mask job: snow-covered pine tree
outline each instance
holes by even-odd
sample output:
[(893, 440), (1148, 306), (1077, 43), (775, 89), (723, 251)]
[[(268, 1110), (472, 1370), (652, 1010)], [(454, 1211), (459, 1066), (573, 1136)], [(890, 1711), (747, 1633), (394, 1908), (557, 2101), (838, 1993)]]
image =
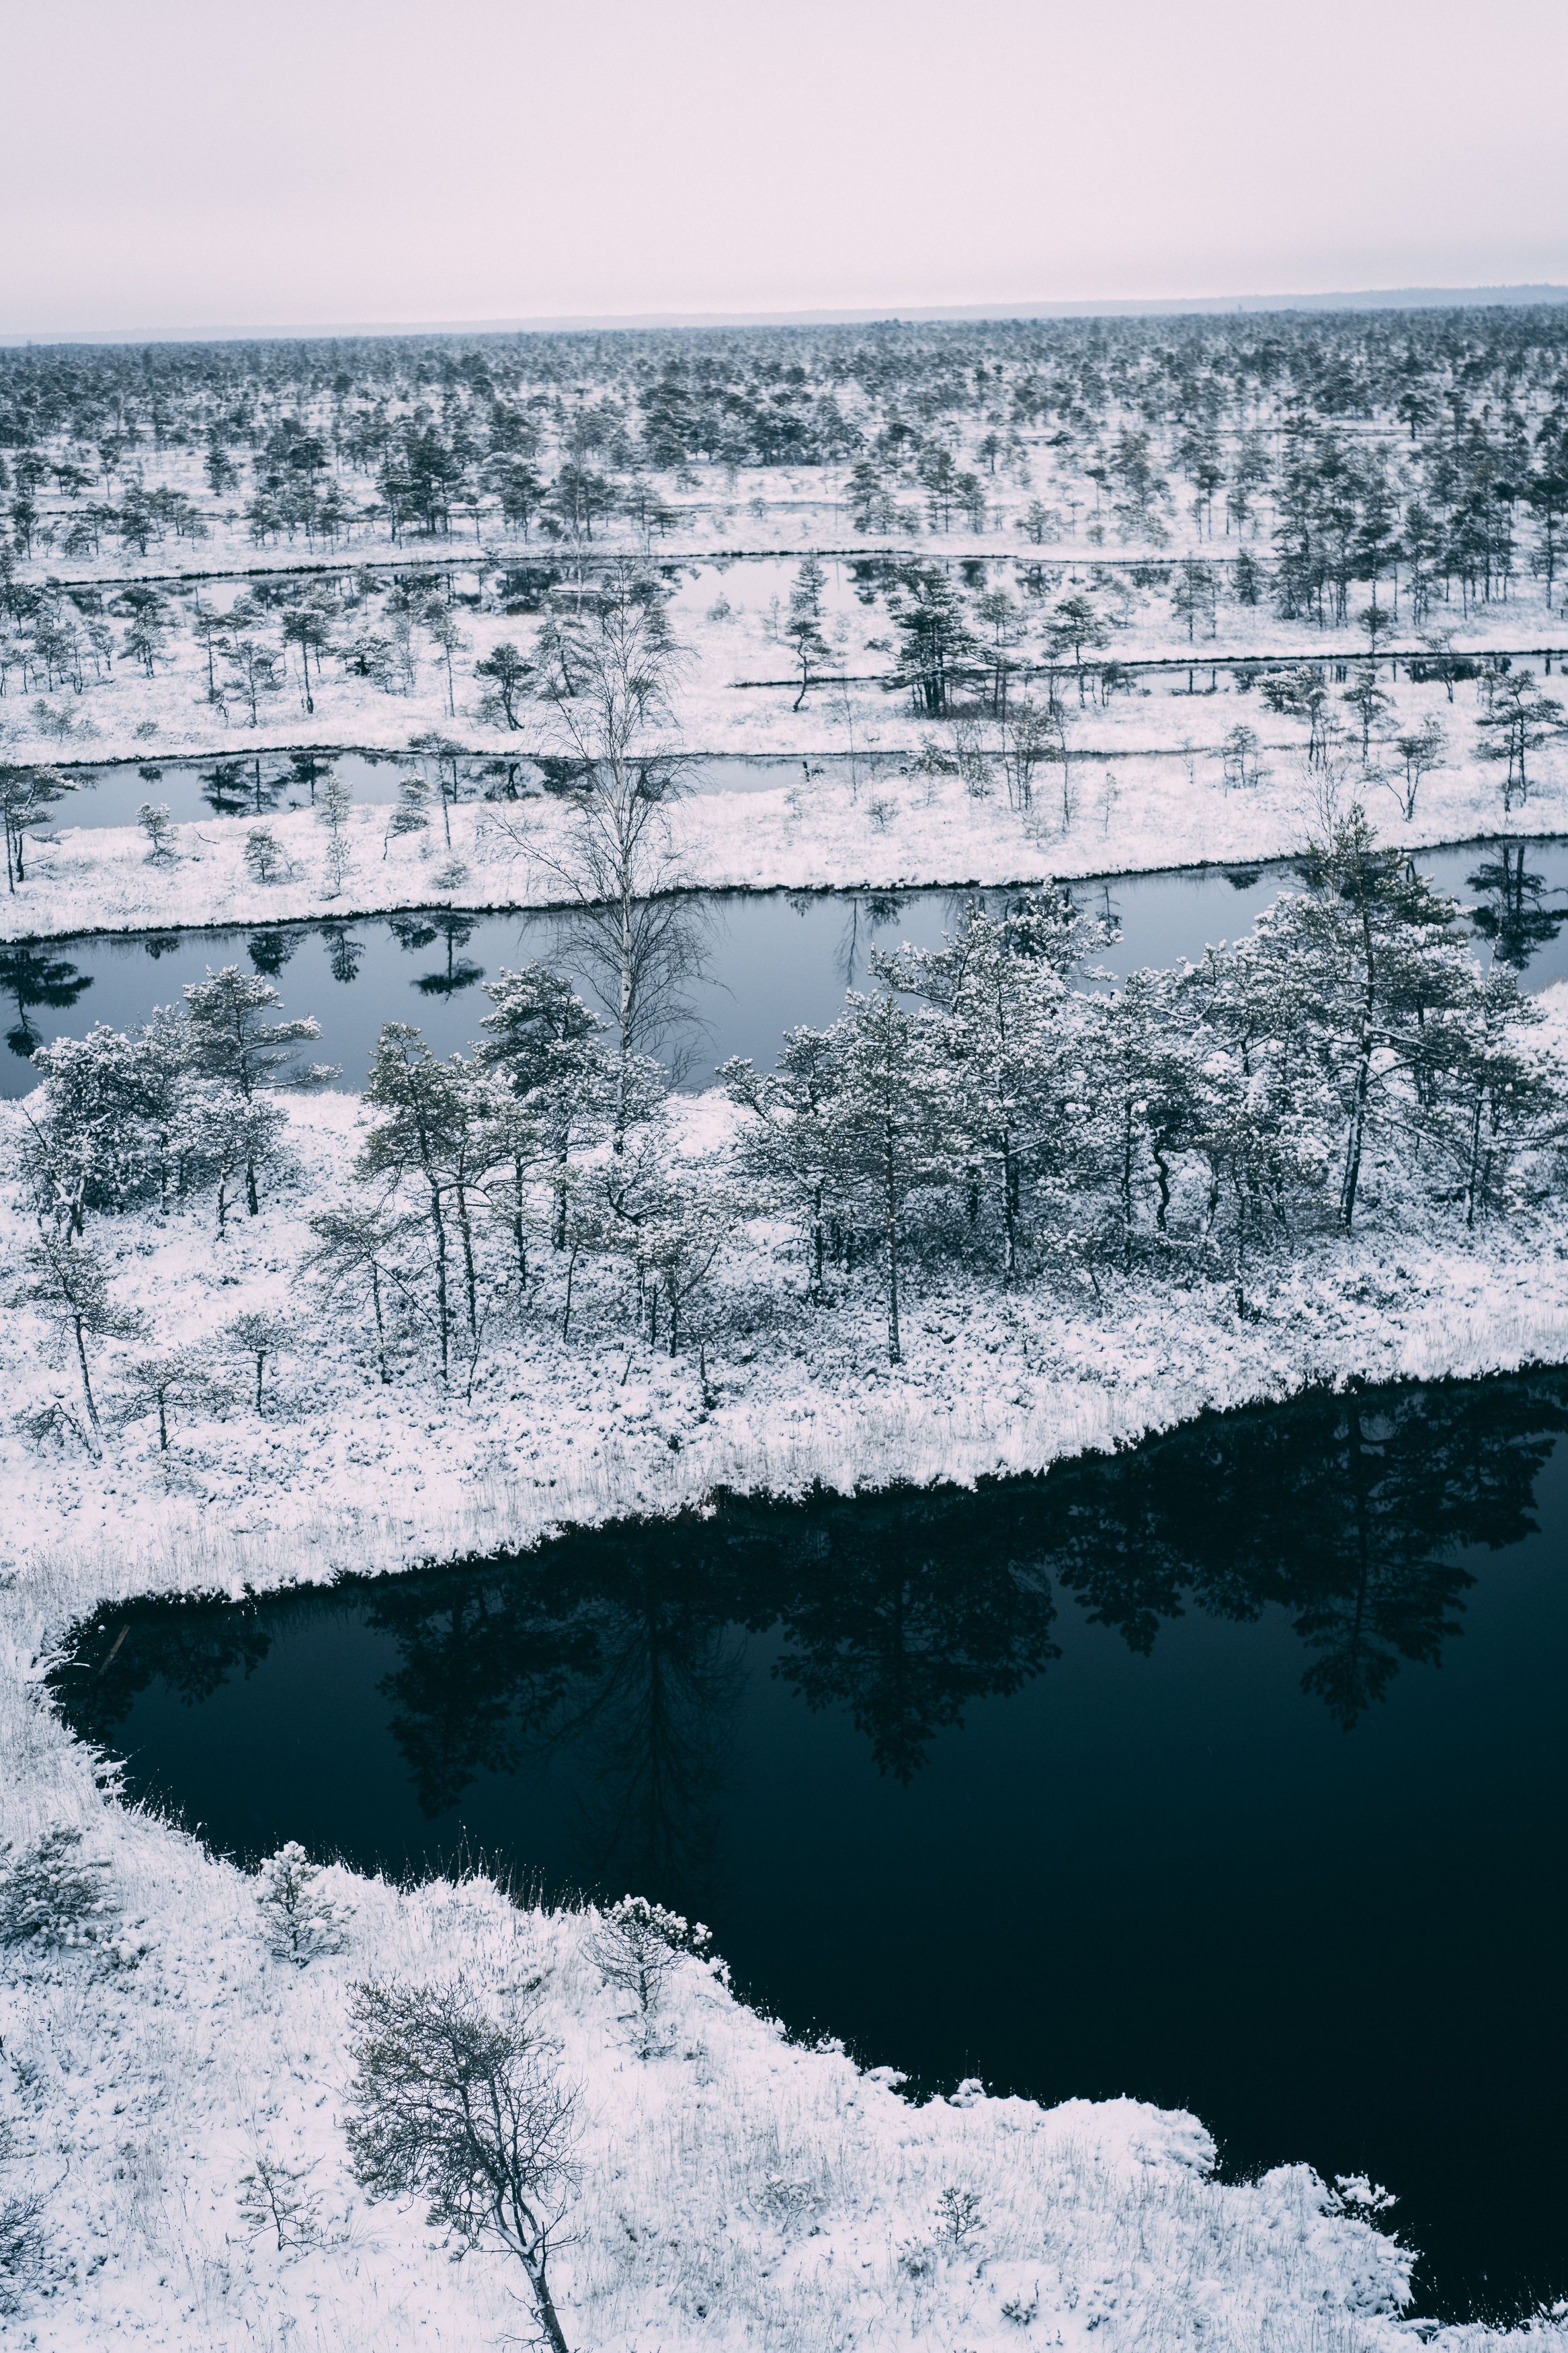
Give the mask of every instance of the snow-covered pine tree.
[(706, 1958), (711, 1940), (710, 1929), (647, 1899), (628, 1894), (608, 1907), (584, 1948), (606, 1983), (632, 1998), (642, 2057), (651, 2055), (656, 2031), (655, 2019), (665, 2000), (670, 1975), (685, 1957)]
[(1256, 1034), (1263, 1004), (1275, 1050), (1307, 1060), (1325, 1076), (1339, 1103), (1342, 1126), (1338, 1213), (1346, 1231), (1353, 1225), (1369, 1139), (1406, 1126), (1420, 1092), (1436, 1017), (1472, 1004), (1480, 979), (1472, 951), (1459, 926), (1458, 905), (1411, 868), (1403, 851), (1379, 847), (1363, 811), (1356, 806), (1302, 861), (1307, 889), (1284, 895), (1258, 919), (1248, 984), (1258, 992), (1245, 1006), (1229, 991), (1234, 1017)]
[(741, 1168), (802, 1223), (810, 1293), (820, 1297), (824, 1291), (828, 1220), (842, 1174), (837, 1158), (831, 1109), (842, 1078), (837, 1035), (801, 1026), (785, 1033), (779, 1062), (772, 1073), (759, 1074), (749, 1059), (733, 1057), (718, 1073), (732, 1102), (752, 1116), (740, 1143)]
[(1025, 1237), (1026, 1186), (1049, 1173), (1064, 1175), (1075, 1151), (1062, 1075), (1081, 1023), (1067, 983), (1074, 972), (1111, 940), (1112, 927), (1083, 914), (1065, 892), (1048, 885), (1016, 898), (998, 914), (972, 901), (944, 947), (935, 950), (903, 949), (873, 956), (873, 967), (890, 987), (922, 998), (945, 1016), (945, 1028), (931, 1039), (946, 1072), (946, 1112), (958, 1149), (953, 1169), (976, 1192), (993, 1196), (999, 1214), (1005, 1276), (1016, 1280)]
[(100, 1945), (111, 1936), (119, 1919), (119, 1906), (110, 1883), (110, 1867), (106, 1858), (87, 1852), (79, 1829), (58, 1825), (19, 1849), (7, 1847), (0, 1858), (0, 1948), (32, 1945), (49, 1950), (78, 1949)]
[(822, 625), (822, 601), (826, 577), (816, 555), (809, 554), (801, 561), (791, 592), (783, 630), (784, 640), (791, 648), (800, 673), (800, 684), (793, 708), (799, 711), (811, 686), (813, 672), (826, 663), (831, 650)]
[(847, 1198), (878, 1234), (884, 1268), (887, 1353), (890, 1364), (901, 1362), (900, 1292), (910, 1207), (917, 1196), (953, 1185), (963, 1175), (962, 1127), (956, 1112), (954, 1078), (941, 1017), (903, 1004), (889, 989), (870, 995), (850, 992), (844, 1013), (829, 1033), (839, 1065), (841, 1080), (824, 1112), (832, 1153)]
[[(560, 976), (537, 961), (514, 973), (504, 970), (485, 989), (495, 1009), (479, 1023), (486, 1035), (476, 1050), (479, 1064), (500, 1076), (511, 1096), (533, 1122), (552, 1173), (552, 1244), (558, 1250), (564, 1245), (568, 1168), (573, 1155), (609, 1122), (616, 1100), (616, 1071), (605, 1048), (605, 1025)], [(514, 1178), (520, 1197), (522, 1179), (521, 1160), (514, 1155)]]
[(255, 1898), (270, 1949), (276, 1957), (303, 1968), (315, 1958), (342, 1951), (351, 1914), (330, 1901), (320, 1885), (321, 1870), (310, 1863), (301, 1844), (290, 1841), (260, 1865)]

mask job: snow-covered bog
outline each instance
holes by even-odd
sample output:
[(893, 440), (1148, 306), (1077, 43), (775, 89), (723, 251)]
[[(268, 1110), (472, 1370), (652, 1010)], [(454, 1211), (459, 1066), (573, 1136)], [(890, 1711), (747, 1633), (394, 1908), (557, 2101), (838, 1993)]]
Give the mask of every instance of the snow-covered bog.
[[(1097, 1312), (1064, 1313), (1061, 1299), (921, 1288), (897, 1369), (857, 1324), (820, 1314), (809, 1361), (780, 1329), (693, 1366), (650, 1352), (589, 1303), (572, 1347), (535, 1326), (499, 1345), (469, 1408), (413, 1373), (385, 1386), (351, 1318), (279, 1363), (264, 1411), (247, 1396), (178, 1415), (165, 1452), (146, 1421), (114, 1434), (100, 1459), (0, 1436), (2, 1831), (15, 1847), (67, 1830), (114, 1917), (113, 1937), (12, 1946), (0, 2005), (5, 2137), (0, 2198), (42, 2200), (12, 2325), (24, 2344), (78, 2353), (120, 2337), (166, 2348), (486, 2346), (530, 2336), (522, 2275), (500, 2253), (454, 2254), (416, 2203), (367, 2201), (347, 2162), (353, 1988), (367, 1978), (539, 1983), (540, 2021), (579, 2100), (578, 2184), (551, 2281), (573, 2347), (1215, 2346), (1368, 2353), (1402, 2345), (1409, 2255), (1366, 2218), (1377, 2201), (1287, 2163), (1251, 2185), (1220, 2184), (1201, 2124), (1128, 2101), (1040, 2108), (969, 2086), (915, 2108), (886, 2069), (863, 2073), (835, 2045), (804, 2049), (734, 2000), (719, 1972), (691, 1953), (668, 1971), (652, 2034), (604, 1967), (597, 1915), (521, 1910), (485, 1880), (402, 1889), (331, 1869), (305, 1889), (331, 1933), (279, 1936), (275, 1885), (212, 1859), (183, 1831), (117, 1801), (113, 1769), (72, 1741), (45, 1703), (39, 1673), (69, 1626), (103, 1601), (147, 1590), (241, 1591), (533, 1542), (563, 1523), (682, 1508), (713, 1491), (974, 1478), (1130, 1440), (1203, 1409), (1285, 1395), (1309, 1382), (1470, 1373), (1568, 1356), (1568, 1229), (1549, 1215), (1497, 1226), (1471, 1245), (1442, 1230), (1304, 1253), (1241, 1323), (1220, 1292), (1106, 1293)], [(352, 1098), (289, 1101), (296, 1176), (215, 1245), (206, 1208), (97, 1221), (120, 1295), (174, 1342), (210, 1339), (243, 1308), (286, 1309), (300, 1293), (308, 1209), (341, 1179), (359, 1136)], [(0, 1338), (10, 1399), (40, 1394), (56, 1379), (27, 1316), (12, 1313)], [(712, 1094), (675, 1107), (684, 1150), (713, 1150), (733, 1113)], [(11, 1198), (0, 1247), (14, 1259), (26, 1224)], [(1445, 2346), (1495, 2345), (1495, 2333), (1447, 2330)], [(765, 1263), (778, 1239), (760, 1226), (744, 1244)], [(1529, 2341), (1562, 2345), (1568, 2331), (1543, 2321)], [(1544, 1000), (1554, 1030), (1568, 1012), (1562, 990)]]
[[(1568, 1353), (1568, 1230), (1542, 1213), (1467, 1240), (1442, 1222), (1304, 1251), (1239, 1322), (1220, 1291), (1105, 1290), (1096, 1307), (930, 1281), (917, 1289), (896, 1370), (846, 1315), (713, 1351), (704, 1370), (653, 1354), (586, 1296), (572, 1349), (537, 1315), (494, 1346), (468, 1405), (404, 1365), (386, 1384), (352, 1317), (336, 1314), (253, 1376), (237, 1350), (226, 1400), (186, 1388), (166, 1430), (110, 1413), (101, 1452), (0, 1430), (0, 1834), (29, 1855), (0, 1917), (0, 2293), (16, 2342), (75, 2353), (122, 2340), (175, 2348), (475, 2347), (528, 2341), (532, 2315), (505, 2258), (454, 2253), (415, 2203), (369, 2203), (346, 2162), (353, 1988), (367, 1978), (534, 1984), (563, 2079), (578, 2090), (580, 2179), (554, 2280), (569, 2343), (626, 2353), (688, 2348), (1213, 2348), (1219, 2353), (1395, 2353), (1409, 2267), (1365, 2182), (1328, 2189), (1300, 2166), (1221, 2185), (1200, 2123), (1123, 2101), (1042, 2110), (965, 2085), (918, 2110), (835, 2048), (794, 2046), (689, 1952), (661, 1973), (657, 2033), (603, 1965), (603, 1920), (521, 1910), (482, 1880), (403, 1890), (283, 1855), (251, 1881), (173, 1826), (119, 1803), (112, 1766), (74, 1745), (43, 1701), (40, 1671), (75, 1620), (131, 1592), (254, 1589), (541, 1539), (564, 1522), (679, 1510), (713, 1491), (976, 1478), (1131, 1440), (1195, 1412), (1343, 1380), (1483, 1372)], [(1515, 493), (1531, 461), (1551, 466), (1552, 336), (1521, 370), (1511, 333), (1452, 406), (1452, 348), (1410, 326), (1394, 375), (1387, 332), (1270, 322), (1292, 365), (1268, 387), (1216, 322), (1205, 370), (1221, 397), (1214, 430), (1191, 439), (1191, 330), (1148, 329), (1134, 383), (1075, 329), (877, 331), (877, 374), (841, 364), (847, 330), (803, 338), (802, 463), (714, 461), (712, 433), (645, 406), (611, 337), (573, 363), (648, 470), (591, 543), (676, 566), (671, 619), (688, 652), (668, 746), (790, 754), (805, 765), (794, 791), (710, 795), (675, 813), (685, 877), (697, 888), (1002, 882), (1289, 852), (1312, 812), (1300, 716), (1269, 713), (1230, 665), (1265, 656), (1345, 667), (1377, 639), (1349, 610), (1258, 577), (1282, 514), (1370, 552), (1411, 618), (1450, 625), (1470, 652), (1546, 661), (1562, 637), (1551, 566)], [(462, 507), (398, 520), (375, 456), (431, 427), (423, 385), (374, 369), (344, 405), (310, 371), (276, 373), (257, 430), (215, 432), (209, 390), (165, 369), (166, 410), (133, 388), (107, 445), (90, 396), (42, 435), (7, 557), (46, 627), (9, 647), (8, 759), (405, 745), (433, 728), (482, 756), (523, 747), (475, 693), (499, 640), (537, 641), (503, 578), (520, 564), (581, 577), (585, 543), (534, 539), (476, 455), (531, 449), (552, 471), (567, 455), (557, 346), (489, 339), (469, 385), (445, 385), (439, 434), (468, 428)], [(1030, 668), (1063, 590), (1089, 587), (1104, 611), (1103, 651), (1191, 668), (1184, 692), (1131, 676), (1097, 707), (1069, 687), (1072, 776), (1054, 769), (1029, 818), (917, 761), (925, 722), (886, 691), (888, 611), (835, 567), (817, 661), (850, 682), (796, 700), (780, 612), (808, 546), (870, 557), (1023, 554), (983, 577), (1029, 597)], [(59, 834), (4, 906), (3, 936), (548, 901), (560, 807), (525, 804), (515, 831), (467, 807), (428, 857), (364, 808), (324, 832), (310, 813), (249, 824)], [(309, 1209), (340, 1183), (357, 1140), (351, 1100), (289, 1103), (293, 1175), (217, 1242), (206, 1208), (121, 1217), (100, 1231), (115, 1294), (167, 1348), (221, 1349), (245, 1317), (285, 1326), (300, 1293)], [(1349, 354), (1357, 411), (1322, 423), (1325, 455), (1352, 447), (1362, 523), (1410, 521), (1432, 455), (1486, 494), (1486, 558), (1342, 531), (1344, 465), (1287, 483), (1271, 449), (1291, 386)], [(1363, 702), (1363, 754), (1436, 714), (1451, 740), (1412, 821), (1368, 778), (1385, 838), (1406, 849), (1500, 831), (1497, 783), (1477, 764), (1476, 703), (1409, 674), (1407, 638), (1384, 721)], [(389, 616), (391, 581), (354, 586), (346, 659), (278, 618), (233, 658), (195, 628), (289, 571), (306, 599), (365, 562), (447, 593), (390, 669), (351, 644)], [(973, 396), (857, 490), (851, 461), (973, 335)], [(6, 1415), (69, 1389), (32, 1316), (8, 1307), (0, 1328)], [(879, 750), (911, 767), (860, 790), (805, 773), (814, 757)], [(728, 1109), (713, 1097), (679, 1109), (691, 1150), (721, 1144)], [(1562, 753), (1543, 753), (1531, 830), (1559, 821)], [(760, 1282), (782, 1240), (753, 1225), (731, 1276)], [(303, 485), (268, 481), (294, 435), (321, 437)], [(8, 1272), (29, 1232), (12, 1198), (0, 1198), (0, 1267)], [(1246, 717), (1258, 739), (1226, 783), (1224, 737)], [(124, 1404), (123, 1346), (105, 1339), (103, 1396)], [(730, 382), (755, 391), (757, 344), (729, 348)], [(1438, 2334), (1449, 2353), (1500, 2341), (1474, 2328)], [(395, 437), (351, 446), (373, 404)], [(1568, 2330), (1549, 2319), (1518, 2339), (1561, 2348)]]
[[(1300, 849), (1321, 817), (1305, 771), (1283, 762), (1273, 782), (1245, 792), (1225, 789), (1218, 764), (1194, 782), (1181, 761), (1132, 754), (1108, 769), (1089, 756), (1076, 762), (1067, 811), (1051, 782), (1031, 813), (1014, 811), (999, 791), (976, 799), (956, 777), (902, 775), (856, 786), (840, 772), (817, 769), (800, 786), (696, 794), (671, 807), (668, 871), (689, 890), (835, 890), (984, 886), (1286, 857)], [(558, 799), (537, 797), (507, 804), (461, 803), (447, 811), (449, 846), (440, 827), (409, 840), (390, 832), (385, 807), (353, 806), (332, 839), (310, 810), (271, 815), (263, 828), (235, 818), (169, 827), (165, 855), (153, 859), (142, 828), (69, 828), (31, 849), (26, 886), (0, 899), (0, 939), (40, 938), (89, 933), (344, 917), (444, 904), (468, 909), (549, 907), (569, 896), (561, 877), (572, 861), (573, 810)], [(1503, 817), (1491, 778), (1459, 766), (1431, 782), (1415, 819), (1405, 822), (1386, 797), (1368, 812), (1380, 841), (1404, 851), (1507, 835), (1531, 839), (1560, 821), (1561, 793), (1546, 787), (1522, 809)], [(246, 845), (262, 832), (278, 854), (265, 881)]]

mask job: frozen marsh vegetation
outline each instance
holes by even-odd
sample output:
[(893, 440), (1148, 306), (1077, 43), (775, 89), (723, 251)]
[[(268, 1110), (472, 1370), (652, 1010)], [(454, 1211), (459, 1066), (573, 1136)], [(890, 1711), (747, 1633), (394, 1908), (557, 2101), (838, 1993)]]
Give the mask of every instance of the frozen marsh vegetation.
[[(206, 1209), (94, 1214), (88, 1232), (112, 1236), (114, 1297), (159, 1325), (227, 1395), (184, 1394), (162, 1445), (153, 1415), (119, 1424), (120, 1372), (147, 1335), (102, 1339), (101, 1440), (10, 1438), (3, 1717), (11, 1863), (79, 1831), (87, 1892), (58, 1910), (85, 1927), (17, 1937), (4, 2003), (12, 2136), (6, 2196), (50, 2190), (39, 2217), (18, 2211), (17, 2316), (39, 2346), (94, 2346), (112, 2328), (167, 2346), (242, 2344), (293, 2316), (296, 2342), (411, 2343), (430, 2327), (477, 2346), (521, 2322), (514, 2258), (477, 2251), (458, 2265), (420, 2200), (370, 2200), (349, 2163), (355, 1986), (465, 1983), (500, 2016), (521, 1988), (578, 2117), (550, 2293), (570, 2345), (912, 2343), (1102, 2342), (1393, 2348), (1408, 2261), (1356, 2201), (1289, 2166), (1247, 2188), (1210, 2180), (1201, 2127), (1130, 2102), (1044, 2111), (967, 2091), (917, 2109), (831, 2050), (804, 2050), (740, 2006), (700, 1957), (641, 1958), (605, 1960), (605, 1921), (516, 1909), (483, 1881), (402, 1891), (284, 1854), (249, 1879), (166, 1823), (114, 1803), (114, 1784), (42, 1706), (37, 1671), (71, 1624), (102, 1600), (139, 1591), (239, 1591), (532, 1540), (560, 1523), (676, 1509), (712, 1491), (970, 1477), (1136, 1436), (1199, 1409), (1349, 1377), (1428, 1376), (1561, 1357), (1568, 1333), (1567, 1261), (1553, 1221), (1517, 1213), (1472, 1239), (1405, 1237), (1394, 1279), (1377, 1227), (1270, 1271), (1244, 1318), (1222, 1285), (1141, 1298), (1104, 1273), (1099, 1311), (1031, 1294), (994, 1300), (927, 1271), (905, 1312), (903, 1362), (890, 1368), (858, 1314), (818, 1307), (812, 1362), (756, 1335), (710, 1345), (705, 1364), (627, 1340), (611, 1296), (584, 1282), (577, 1338), (501, 1335), (471, 1404), (427, 1370), (382, 1380), (370, 1305), (283, 1347), (257, 1411), (252, 1358), (218, 1361), (239, 1315), (297, 1313), (310, 1204), (339, 1185), (357, 1139), (352, 1099), (283, 1097), (293, 1176), (266, 1169), (257, 1217), (233, 1217), (217, 1262)], [(708, 1150), (739, 1114), (714, 1097), (680, 1110), (686, 1143)], [(9, 1114), (14, 1144), (41, 1105)], [(1451, 2329), (1454, 2347), (1499, 2339)]]

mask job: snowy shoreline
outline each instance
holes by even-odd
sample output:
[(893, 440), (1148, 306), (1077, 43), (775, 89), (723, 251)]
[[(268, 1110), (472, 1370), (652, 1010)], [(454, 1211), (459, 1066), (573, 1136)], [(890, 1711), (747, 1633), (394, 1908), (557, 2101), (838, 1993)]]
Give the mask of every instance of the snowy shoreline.
[[(432, 1430), (428, 1452), (412, 1464), (420, 1498), (409, 1512), (345, 1499), (298, 1510), (286, 1491), (247, 1495), (226, 1511), (216, 1497), (173, 1504), (148, 1489), (133, 1497), (136, 1542), (116, 1544), (112, 1530), (129, 1524), (124, 1490), (110, 1484), (89, 1508), (90, 1575), (74, 1568), (66, 1523), (37, 1547), (0, 1550), (0, 1572), (26, 1592), (35, 1659), (48, 1657), (98, 1608), (140, 1597), (241, 1598), (348, 1577), (385, 1576), (464, 1558), (530, 1551), (575, 1528), (662, 1520), (710, 1506), (717, 1495), (796, 1498), (816, 1487), (845, 1494), (1037, 1474), (1086, 1452), (1121, 1451), (1200, 1418), (1364, 1386), (1465, 1381), (1568, 1364), (1568, 1227), (1542, 1223), (1512, 1264), (1489, 1265), (1479, 1251), (1468, 1283), (1414, 1256), (1426, 1305), (1405, 1329), (1345, 1332), (1339, 1348), (1308, 1356), (1283, 1374), (1270, 1357), (1268, 1330), (1210, 1379), (1192, 1367), (1173, 1406), (1160, 1375), (1123, 1386), (1115, 1373), (1098, 1383), (1090, 1367), (1098, 1335), (1087, 1318), (1077, 1335), (1081, 1359), (1047, 1402), (1026, 1413), (997, 1409), (985, 1392), (1003, 1377), (994, 1363), (971, 1366), (955, 1403), (948, 1364), (939, 1394), (900, 1394), (851, 1406), (803, 1389), (801, 1402), (778, 1401), (779, 1421), (758, 1436), (746, 1409), (697, 1417), (691, 1398), (657, 1390), (658, 1430), (642, 1440), (595, 1424), (606, 1444), (585, 1449), (580, 1435), (526, 1478), (486, 1476), (473, 1461), (453, 1468), (443, 1431)], [(1365, 1282), (1365, 1259), (1343, 1271), (1347, 1289)], [(1535, 1284), (1529, 1303), (1503, 1294)], [(708, 1436), (692, 1429), (694, 1418), (718, 1423)]]
[[(995, 797), (977, 799), (952, 777), (880, 776), (858, 787), (838, 775), (815, 776), (808, 786), (693, 795), (671, 809), (672, 871), (690, 892), (985, 888), (1283, 860), (1300, 849), (1314, 814), (1300, 784), (1231, 792), (1192, 786), (1182, 765), (1157, 754), (1118, 760), (1115, 773), (1074, 761), (1072, 804), (1064, 811), (1054, 785), (1027, 816)], [(415, 847), (387, 840), (388, 810), (380, 805), (354, 805), (343, 827), (344, 865), (337, 888), (328, 886), (324, 829), (309, 809), (268, 815), (263, 828), (279, 846), (280, 879), (261, 884), (244, 862), (252, 823), (237, 817), (170, 827), (167, 860), (154, 863), (139, 827), (74, 828), (32, 853), (26, 884), (0, 901), (0, 940), (18, 942), (139, 931), (168, 932), (372, 915), (439, 904), (476, 911), (544, 909), (570, 902), (561, 879), (572, 820), (570, 803), (537, 797), (507, 803), (459, 802), (448, 809), (449, 849), (437, 811)], [(1373, 810), (1384, 843), (1413, 853), (1484, 839), (1547, 839), (1563, 830), (1560, 796), (1546, 797), (1507, 818), (1457, 777), (1433, 780), (1416, 820)]]

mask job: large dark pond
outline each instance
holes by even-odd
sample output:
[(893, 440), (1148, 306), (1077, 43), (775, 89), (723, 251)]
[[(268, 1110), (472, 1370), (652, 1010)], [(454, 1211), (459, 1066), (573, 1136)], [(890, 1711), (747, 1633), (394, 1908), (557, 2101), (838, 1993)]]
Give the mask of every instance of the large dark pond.
[(1420, 2309), (1505, 2316), (1568, 2288), (1568, 2012), (1562, 1996), (1568, 1933), (1568, 1374), (1391, 1390), (1211, 1419), (1133, 1451), (981, 1491), (722, 1506), (713, 1518), (578, 1535), (540, 1552), (240, 1605), (142, 1604), (97, 1619), (54, 1683), (79, 1730), (128, 1759), (131, 1793), (176, 1806), (216, 1849), (249, 1859), (292, 1837), (363, 1867), (423, 1871), (476, 1853), (546, 1894), (638, 1889), (708, 1918), (743, 1989), (800, 2031), (828, 2031), (931, 2089), (968, 2074), (1042, 2098), (1128, 2094), (1194, 2109), (1216, 2131), (1232, 2170), (1308, 2158), (1327, 2174), (1365, 2171), (1397, 2190), (1396, 2226), (1423, 2250)]
[[(182, 987), (227, 961), (247, 965), (275, 980), (291, 1013), (313, 1013), (322, 1023), (321, 1056), (342, 1067), (344, 1085), (358, 1085), (383, 1020), (413, 1020), (441, 1052), (471, 1041), (489, 1006), (480, 985), (498, 971), (539, 956), (574, 976), (591, 999), (603, 999), (602, 983), (567, 917), (549, 914), (479, 916), (441, 909), (392, 917), (217, 931), (106, 935), (0, 946), (0, 1094), (22, 1094), (36, 1082), (28, 1059), (39, 1044), (101, 1020), (123, 1028), (179, 999)], [(831, 1021), (847, 987), (866, 985), (870, 950), (908, 941), (932, 945), (955, 921), (966, 894), (928, 889), (894, 893), (701, 893), (689, 902), (689, 976), (675, 989), (655, 1041), (685, 1084), (706, 1085), (717, 1062), (739, 1053), (771, 1067), (786, 1027)], [(1074, 884), (1079, 903), (1121, 923), (1120, 942), (1100, 960), (1110, 972), (1173, 964), (1245, 931), (1294, 875), (1288, 865), (1149, 873)], [(1532, 988), (1568, 974), (1568, 839), (1481, 845), (1422, 854), (1420, 868), (1477, 909), (1481, 951), (1503, 953)]]

